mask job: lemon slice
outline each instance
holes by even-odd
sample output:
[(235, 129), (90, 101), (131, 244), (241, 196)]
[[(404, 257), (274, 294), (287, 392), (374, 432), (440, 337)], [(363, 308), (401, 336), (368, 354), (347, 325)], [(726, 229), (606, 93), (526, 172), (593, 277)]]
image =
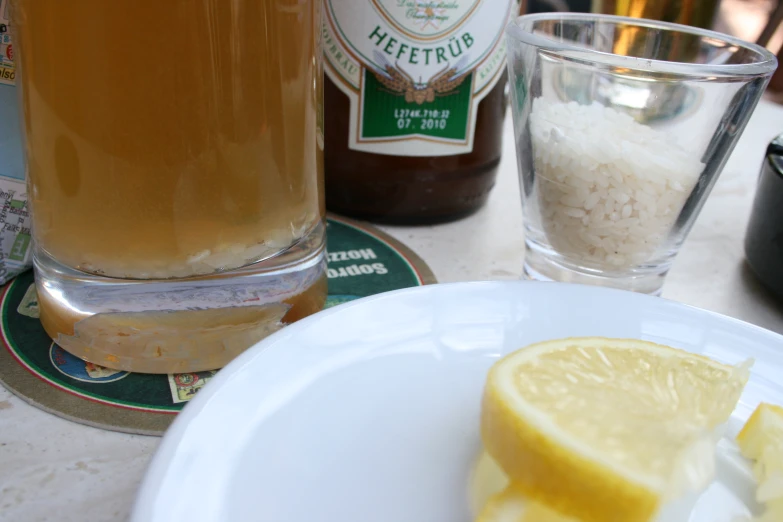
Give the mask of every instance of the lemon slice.
[(508, 479), (503, 471), (486, 451), (482, 450), (474, 466), (470, 479), (469, 496), (472, 513), (475, 516), (482, 511), (492, 497), (504, 491), (509, 484)]
[[(516, 522), (581, 522), (574, 518), (563, 515), (525, 497), (523, 492), (508, 480), (504, 472), (486, 451), (482, 450), (471, 477), (470, 494), (472, 511), (478, 522), (505, 522), (509, 520)], [(692, 512), (701, 492), (694, 492), (674, 499), (661, 508), (654, 522), (685, 522), (691, 520)], [(772, 520), (763, 519), (756, 522), (772, 522)], [(751, 522), (738, 520), (734, 522)], [(781, 522), (777, 518), (774, 522)]]
[(766, 510), (760, 521), (779, 522), (783, 520), (783, 407), (767, 404), (761, 404), (754, 412), (738, 436), (737, 441), (743, 456), (756, 462), (753, 471), (758, 484), (756, 497), (758, 502), (766, 504)]
[(482, 451), (473, 471), (470, 490), (472, 511), (476, 515), (476, 522), (579, 522), (572, 518), (563, 516), (543, 505), (531, 502), (524, 497), (524, 493), (509, 482), (503, 471), (486, 451)]
[(581, 522), (576, 519), (564, 516), (553, 510), (541, 504), (529, 501), (521, 490), (512, 483), (503, 491), (491, 497), (478, 517), (475, 522)]
[(585, 522), (647, 522), (654, 519), (663, 505), (707, 486), (714, 477), (716, 428), (729, 417), (749, 376), (748, 363), (734, 368), (695, 354), (643, 341), (594, 338), (577, 338), (539, 343), (508, 355), (495, 364), (488, 375), (483, 401), (481, 431), (485, 447), (523, 497)]

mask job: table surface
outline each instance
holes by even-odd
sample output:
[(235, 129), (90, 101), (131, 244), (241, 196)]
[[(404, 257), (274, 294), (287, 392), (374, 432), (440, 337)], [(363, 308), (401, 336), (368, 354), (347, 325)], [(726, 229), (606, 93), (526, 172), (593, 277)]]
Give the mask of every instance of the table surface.
[[(0, 522), (52, 521), (109, 521), (126, 519), (144, 472), (160, 440), (156, 437), (138, 436), (99, 430), (62, 419), (32, 407), (0, 386)], [(677, 259), (664, 287), (663, 297), (717, 312), (783, 333), (783, 308), (755, 280), (743, 262), (743, 240), (759, 170), (768, 141), (783, 131), (783, 107), (762, 99)], [(380, 227), (416, 251), (430, 266), (440, 282), (517, 279), (522, 275), (523, 231), (510, 118), (505, 123), (505, 153), (500, 167), (498, 183), (487, 205), (474, 215), (454, 223), (428, 227)]]

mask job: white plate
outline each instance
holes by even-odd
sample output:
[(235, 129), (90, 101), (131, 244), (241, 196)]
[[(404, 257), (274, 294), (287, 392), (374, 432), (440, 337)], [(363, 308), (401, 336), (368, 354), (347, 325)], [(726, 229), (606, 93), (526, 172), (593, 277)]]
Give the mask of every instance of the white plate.
[(721, 446), (718, 479), (700, 500), (690, 522), (731, 522), (734, 516), (756, 510), (747, 464), (739, 458), (731, 440), (760, 400), (783, 404), (783, 336), (728, 318), (654, 297), (599, 288), (551, 283), (495, 282), (428, 286), (379, 295), (333, 308), (288, 327), (253, 347), (218, 374), (181, 413), (165, 436), (142, 484), (132, 518), (134, 522), (169, 522), (173, 520), (281, 522), (466, 522), (471, 519), (467, 489), (472, 464), (480, 444), (478, 426), (481, 393), (487, 369), (499, 356), (536, 341), (573, 336), (602, 336), (646, 339), (704, 354), (730, 364), (754, 357), (757, 363)]

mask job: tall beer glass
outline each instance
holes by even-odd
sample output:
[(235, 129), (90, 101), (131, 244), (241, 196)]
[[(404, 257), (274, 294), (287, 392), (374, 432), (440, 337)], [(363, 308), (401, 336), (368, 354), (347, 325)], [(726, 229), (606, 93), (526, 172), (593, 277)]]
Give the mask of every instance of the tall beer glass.
[(30, 200), (34, 226), (36, 284), (44, 329), (65, 349), (86, 360), (115, 369), (162, 373), (216, 369), (280, 325), (320, 310), (325, 298), (324, 258), (324, 206), (322, 201), (321, 70), (319, 44), (320, 2), (298, 0), (12, 0), (12, 27), (17, 41)]

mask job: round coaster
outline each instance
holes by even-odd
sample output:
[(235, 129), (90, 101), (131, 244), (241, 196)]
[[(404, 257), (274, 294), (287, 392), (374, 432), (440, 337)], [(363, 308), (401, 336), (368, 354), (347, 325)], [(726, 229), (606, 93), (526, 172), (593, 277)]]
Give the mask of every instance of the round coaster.
[[(122, 372), (87, 363), (63, 350), (48, 337), (38, 319), (38, 307), (32, 271), (27, 271), (6, 285), (0, 298), (0, 334), (5, 348), (0, 347), (0, 382), (23, 399), (44, 410), (74, 421), (106, 429), (138, 434), (159, 435), (168, 427), (177, 412), (212, 378), (216, 371), (163, 375)], [(330, 215), (327, 222), (327, 235), (329, 295), (325, 306), (329, 307), (362, 297), (393, 290), (436, 282), (431, 270), (416, 254), (399, 242), (373, 227)]]

